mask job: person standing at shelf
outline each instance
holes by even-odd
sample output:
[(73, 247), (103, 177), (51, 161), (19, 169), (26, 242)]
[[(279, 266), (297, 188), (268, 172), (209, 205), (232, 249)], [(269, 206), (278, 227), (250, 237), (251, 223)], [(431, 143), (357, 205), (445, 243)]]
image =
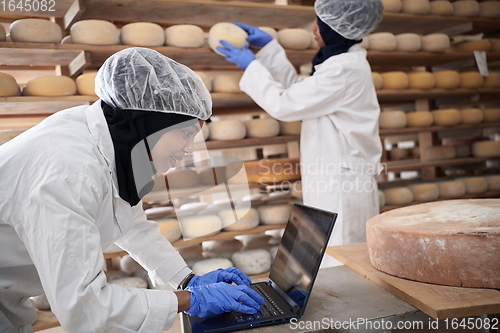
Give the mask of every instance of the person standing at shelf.
[[(287, 58), (284, 50), (275, 39), (257, 27), (236, 23), (248, 33), (247, 41), (253, 46), (262, 48), (255, 54), (246, 46), (239, 49), (225, 41), (220, 41), (222, 47), (216, 48), (228, 60), (245, 70), (240, 82), (240, 89), (247, 94), (272, 117), (282, 121), (302, 121), (300, 148), (302, 183), (304, 204), (336, 212), (340, 215), (328, 245), (339, 245), (366, 241), (365, 221), (379, 213), (378, 192), (376, 177), (380, 171), (381, 144), (378, 133), (378, 121), (380, 110), (371, 76), (371, 69), (366, 57), (366, 51), (359, 44), (364, 37), (377, 27), (383, 16), (383, 3), (379, 0), (316, 0), (314, 7), (317, 18), (312, 27), (315, 40), (320, 48), (312, 61), (313, 67), (311, 76), (298, 79), (296, 70)], [(321, 267), (329, 267), (339, 263), (326, 255)]]
[[(69, 332), (161, 332), (171, 327), (179, 311), (203, 317), (234, 310), (255, 314), (264, 300), (249, 287), (250, 278), (236, 268), (221, 269), (195, 277), (175, 248), (160, 234), (157, 223), (147, 220), (140, 199), (152, 189), (154, 175), (167, 171), (192, 150), (194, 137), (211, 113), (212, 100), (209, 93), (195, 72), (153, 50), (144, 48), (129, 48), (113, 55), (101, 66), (96, 78), (96, 93), (100, 99), (90, 106), (80, 106), (58, 112), (0, 147), (0, 294), (0, 333), (31, 332), (37, 315), (28, 297), (45, 293), (53, 311), (63, 328)], [(107, 283), (104, 271), (103, 250), (115, 242), (148, 270), (150, 278), (157, 284), (169, 283), (179, 291), (168, 291), (127, 288)]]

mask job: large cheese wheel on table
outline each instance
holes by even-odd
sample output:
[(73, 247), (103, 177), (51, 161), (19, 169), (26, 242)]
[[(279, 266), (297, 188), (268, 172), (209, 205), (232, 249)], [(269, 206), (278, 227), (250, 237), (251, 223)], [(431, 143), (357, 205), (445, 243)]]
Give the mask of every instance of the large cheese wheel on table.
[(116, 45), (120, 43), (120, 32), (114, 24), (110, 22), (102, 20), (83, 20), (77, 22), (71, 26), (70, 33), (72, 41), (75, 44), (107, 45)]
[(396, 209), (373, 217), (366, 223), (368, 252), (371, 264), (380, 271), (399, 277), (417, 281), (450, 286), (484, 288), (500, 288), (500, 238), (500, 199), (472, 199), (434, 202)]
[(163, 46), (165, 43), (165, 34), (163, 28), (159, 25), (155, 23), (147, 22), (137, 22), (124, 25), (121, 29), (121, 40), (122, 44), (127, 45), (150, 47), (159, 46)]
[(185, 24), (175, 25), (166, 28), (164, 32), (165, 36), (165, 42), (167, 46), (179, 47), (188, 48), (198, 48), (203, 47), (205, 40), (204, 33), (201, 27), (195, 25)]
[(62, 29), (55, 23), (45, 19), (29, 19), (23, 19), (15, 21), (10, 25), (10, 38), (12, 42), (22, 42), (45, 43), (60, 43), (62, 39)]

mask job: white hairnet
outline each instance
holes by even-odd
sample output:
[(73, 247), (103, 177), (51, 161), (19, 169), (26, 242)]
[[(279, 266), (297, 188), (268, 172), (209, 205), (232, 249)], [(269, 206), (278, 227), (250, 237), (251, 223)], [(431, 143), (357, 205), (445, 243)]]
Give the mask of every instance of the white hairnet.
[(212, 102), (210, 94), (199, 76), (185, 65), (180, 64), (156, 51), (151, 49), (134, 47), (125, 49), (114, 54), (106, 60), (99, 70), (95, 80), (95, 94), (110, 106), (126, 109), (182, 114), (191, 116), (204, 120), (208, 119), (211, 114)]
[(314, 5), (316, 14), (321, 20), (339, 34), (347, 39), (358, 40), (369, 34), (372, 30), (376, 28), (383, 16), (384, 6), (380, 0), (316, 0)]

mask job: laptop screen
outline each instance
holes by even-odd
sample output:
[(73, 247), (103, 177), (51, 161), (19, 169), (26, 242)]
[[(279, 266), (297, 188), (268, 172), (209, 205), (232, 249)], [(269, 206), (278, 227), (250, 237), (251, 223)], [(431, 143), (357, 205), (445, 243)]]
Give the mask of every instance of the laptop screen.
[(294, 204), (273, 264), (270, 271), (269, 278), (283, 291), (296, 302), (299, 307), (303, 308), (308, 299), (329, 239), (332, 230), (336, 219), (337, 214), (297, 204)]

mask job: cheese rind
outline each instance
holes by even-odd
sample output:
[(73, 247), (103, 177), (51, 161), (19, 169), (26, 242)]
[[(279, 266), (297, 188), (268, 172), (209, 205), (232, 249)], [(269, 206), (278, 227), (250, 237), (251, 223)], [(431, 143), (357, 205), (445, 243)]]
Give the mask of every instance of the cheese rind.
[(386, 189), (384, 190), (385, 200), (387, 205), (403, 205), (410, 204), (413, 200), (413, 194), (409, 188), (407, 187), (397, 187), (395, 188)]
[(391, 33), (387, 32), (381, 32), (377, 33), (373, 33), (368, 36), (369, 50), (389, 52), (396, 50), (397, 46), (397, 41), (395, 35)]
[(293, 28), (289, 29), (283, 29), (277, 32), (278, 37), (278, 41), (281, 46), (286, 49), (295, 50), (304, 50), (308, 49), (311, 43), (311, 35), (307, 30), (299, 28)]
[(212, 122), (208, 124), (209, 130), (209, 136), (210, 140), (219, 140), (223, 141), (234, 140), (239, 140), (243, 139), (246, 135), (246, 128), (245, 124), (241, 121), (237, 120), (224, 120), (216, 122)]
[(278, 136), (280, 131), (280, 127), (279, 123), (276, 119), (272, 118), (261, 118), (259, 119), (253, 119), (245, 122), (246, 130), (246, 136), (250, 138), (266, 138)]
[(423, 36), (422, 37), (422, 51), (431, 52), (444, 52), (450, 48), (450, 39), (448, 35), (439, 33), (435, 33)]
[(385, 89), (391, 89), (400, 90), (405, 89), (408, 87), (409, 83), (408, 75), (404, 72), (398, 71), (394, 71), (396, 72), (386, 72), (381, 74), (383, 84), (382, 88)]
[(421, 38), (418, 34), (412, 33), (402, 33), (404, 34), (399, 34), (395, 36), (397, 44), (396, 50), (398, 51), (409, 52), (417, 52), (421, 50), (422, 45)]
[(174, 25), (169, 27), (165, 29), (164, 33), (165, 37), (165, 44), (169, 46), (187, 48), (198, 48), (203, 47), (205, 40), (203, 29), (199, 26), (187, 24), (183, 24), (181, 25)]
[(21, 91), (19, 86), (15, 78), (9, 74), (0, 72), (0, 97), (17, 96), (21, 94)]
[(432, 125), (433, 123), (433, 117), (431, 112), (427, 111), (417, 111), (415, 112), (410, 112), (406, 113), (407, 125), (409, 127), (427, 127)]
[(435, 79), (433, 74), (429, 72), (414, 72), (408, 74), (409, 83), (408, 88), (413, 89), (421, 89), (426, 90), (431, 89), (435, 87)]
[(45, 76), (40, 76), (33, 79), (29, 80), (23, 90), (23, 95), (28, 96), (66, 96), (75, 95), (77, 91), (76, 83), (71, 78), (66, 76), (48, 75), (43, 75)]
[(62, 39), (62, 29), (55, 23), (45, 19), (36, 19), (30, 18), (28, 19), (23, 19), (15, 21), (10, 25), (10, 38), (12, 42), (20, 42), (43, 43), (60, 43)]
[(124, 25), (121, 29), (121, 41), (123, 45), (142, 46), (146, 47), (163, 46), (165, 43), (165, 36), (163, 28), (159, 25), (154, 23), (148, 22), (135, 22)]
[(97, 73), (98, 72), (92, 72), (88, 73), (82, 74), (77, 77), (75, 81), (76, 82), (77, 92), (80, 95), (85, 95), (96, 96), (95, 91), (95, 80)]

